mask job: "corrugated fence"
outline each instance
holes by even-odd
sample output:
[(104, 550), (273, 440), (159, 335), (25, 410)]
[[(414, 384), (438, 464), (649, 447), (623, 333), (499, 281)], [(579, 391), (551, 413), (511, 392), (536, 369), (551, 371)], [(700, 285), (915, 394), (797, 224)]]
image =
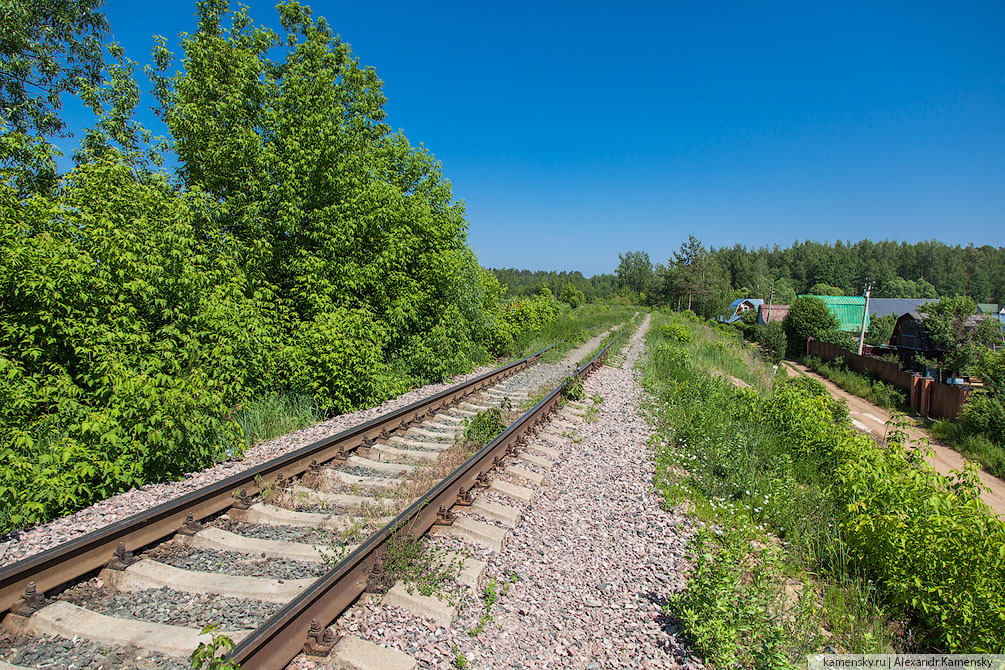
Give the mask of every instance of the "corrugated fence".
[(955, 419), (959, 412), (968, 393), (968, 389), (936, 382), (930, 378), (901, 370), (897, 364), (868, 356), (862, 356), (844, 349), (836, 345), (809, 338), (807, 342), (807, 355), (815, 356), (828, 361), (841, 357), (847, 367), (858, 372), (870, 374), (883, 381), (902, 389), (910, 394), (911, 408), (925, 417)]

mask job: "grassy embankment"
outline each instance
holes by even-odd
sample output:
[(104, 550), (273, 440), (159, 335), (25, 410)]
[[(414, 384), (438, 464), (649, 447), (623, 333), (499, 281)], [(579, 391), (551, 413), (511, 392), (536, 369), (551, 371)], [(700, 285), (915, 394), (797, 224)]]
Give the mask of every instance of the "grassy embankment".
[(608, 329), (628, 321), (639, 309), (632, 306), (600, 304), (587, 304), (574, 309), (565, 307), (556, 319), (536, 332), (524, 333), (517, 337), (507, 349), (508, 360), (516, 360), (540, 350), (552, 344), (557, 345), (543, 355), (542, 359), (546, 362), (556, 362), (561, 360), (569, 351)]
[[(545, 360), (551, 361), (559, 360), (570, 350), (597, 334), (630, 318), (636, 310), (630, 307), (615, 305), (585, 305), (575, 309), (563, 307), (557, 318), (538, 331), (526, 333), (515, 339), (508, 348), (509, 360), (516, 360), (539, 350), (552, 343), (558, 342), (558, 346), (546, 353)], [(252, 401), (235, 413), (234, 418), (241, 426), (247, 447), (319, 422), (324, 418), (309, 395), (290, 393), (269, 395)]]
[[(669, 505), (686, 505), (703, 524), (692, 545), (693, 568), (686, 591), (671, 600), (667, 611), (681, 622), (694, 647), (717, 667), (795, 667), (827, 646), (848, 652), (1000, 650), (1005, 644), (1005, 526), (989, 513), (977, 494), (973, 471), (953, 480), (938, 475), (903, 444), (903, 433), (894, 429), (888, 445), (880, 446), (850, 428), (845, 406), (832, 400), (820, 383), (806, 377), (780, 378), (771, 390), (770, 371), (735, 334), (657, 313), (647, 336), (649, 356), (642, 361), (643, 383), (653, 398), (647, 411), (654, 425), (655, 485)], [(722, 375), (757, 381), (754, 388), (738, 388)]]

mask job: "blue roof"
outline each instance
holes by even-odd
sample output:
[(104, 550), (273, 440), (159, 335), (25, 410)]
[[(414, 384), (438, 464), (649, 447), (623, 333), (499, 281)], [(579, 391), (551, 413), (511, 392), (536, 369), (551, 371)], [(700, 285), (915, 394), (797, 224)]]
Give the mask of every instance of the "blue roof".
[(736, 314), (737, 307), (743, 302), (749, 302), (755, 310), (759, 306), (764, 304), (764, 299), (740, 298), (735, 300), (731, 303), (726, 317), (724, 322), (731, 323), (740, 320), (741, 316)]

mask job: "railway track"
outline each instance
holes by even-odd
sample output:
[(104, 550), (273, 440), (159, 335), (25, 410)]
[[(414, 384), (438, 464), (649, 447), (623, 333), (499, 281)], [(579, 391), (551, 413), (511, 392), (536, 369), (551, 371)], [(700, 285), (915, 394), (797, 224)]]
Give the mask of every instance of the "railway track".
[[(439, 617), (436, 601), (390, 580), (385, 565), (388, 549), (431, 532), (455, 536), (490, 547), (500, 547), (507, 526), (516, 524), (517, 511), (485, 498), (528, 500), (558, 453), (548, 443), (546, 424), (560, 406), (562, 385), (557, 377), (532, 373), (543, 351), (368, 422), (24, 560), (0, 570), (0, 605), (8, 646), (6, 658), (35, 660), (29, 648), (61, 639), (84, 640), (111, 660), (102, 667), (183, 668), (191, 651), (211, 636), (199, 633), (203, 625), (216, 622), (237, 645), (227, 658), (247, 669), (284, 667), (304, 651), (345, 668), (413, 667), (405, 655), (356, 638), (340, 638), (329, 626), (368, 591), (380, 591), (387, 602)], [(529, 403), (546, 380), (551, 390), (487, 445), (473, 448), (458, 441), (467, 422), (490, 409)], [(601, 362), (615, 338), (595, 358), (572, 373), (582, 378)], [(467, 560), (459, 578), (475, 584), (479, 568), (478, 561)], [(568, 407), (553, 432), (561, 433), (580, 411)]]

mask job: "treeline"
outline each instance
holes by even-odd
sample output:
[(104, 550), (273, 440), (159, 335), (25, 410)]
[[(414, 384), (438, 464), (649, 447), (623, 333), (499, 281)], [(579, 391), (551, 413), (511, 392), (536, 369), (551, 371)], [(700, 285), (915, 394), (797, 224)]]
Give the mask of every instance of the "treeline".
[(635, 251), (620, 255), (616, 285), (643, 303), (691, 310), (705, 317), (721, 315), (733, 299), (741, 297), (772, 298), (776, 304), (791, 304), (798, 294), (861, 295), (867, 281), (872, 281), (874, 297), (909, 298), (934, 298), (964, 295), (977, 302), (1005, 302), (1005, 247), (950, 246), (934, 240), (912, 244), (894, 241), (845, 243), (798, 242), (785, 250), (779, 247), (750, 249), (742, 245), (725, 248), (706, 248), (699, 239), (691, 235), (665, 264), (652, 263), (645, 252)]
[(872, 280), (876, 297), (930, 298), (946, 296), (965, 295), (977, 302), (1005, 302), (1005, 248), (988, 246), (951, 246), (934, 240), (916, 243), (862, 240), (853, 244), (839, 241), (833, 244), (805, 241), (784, 249), (778, 247), (750, 249), (740, 245), (712, 250), (712, 254), (729, 273), (732, 289), (747, 289), (758, 297), (766, 296), (773, 282), (798, 294), (806, 293), (817, 283), (841, 289), (843, 295), (861, 295), (866, 281)]
[(585, 301), (591, 303), (607, 301), (615, 296), (619, 287), (618, 277), (614, 274), (602, 274), (586, 277), (579, 271), (566, 272), (521, 270), (508, 268), (488, 269), (508, 290), (508, 297), (526, 296), (538, 293), (542, 287), (546, 287), (554, 296), (559, 296), (568, 284), (583, 294)]
[[(152, 139), (132, 115), (141, 91), (131, 61), (114, 45), (105, 60), (100, 44), (109, 32), (99, 2), (26, 3), (11, 10), (0, 71), (11, 74), (0, 91), (0, 483), (0, 531), (36, 522), (148, 481), (179, 476), (239, 451), (247, 441), (240, 415), (259, 399), (292, 396), (307, 400), (321, 416), (373, 405), (416, 384), (445, 378), (506, 351), (516, 334), (555, 318), (560, 308), (549, 295), (504, 306), (502, 287), (494, 275), (481, 269), (467, 243), (465, 215), (433, 157), (385, 124), (383, 85), (373, 68), (363, 67), (328, 24), (294, 1), (279, 4), (281, 33), (254, 24), (245, 7), (233, 13), (222, 0), (197, 2), (197, 29), (181, 40), (180, 67), (161, 39), (155, 43), (151, 80), (158, 113), (170, 131), (169, 145)], [(59, 94), (77, 96), (96, 113), (67, 174), (57, 174), (54, 144), (65, 131), (59, 116)], [(160, 167), (168, 145), (176, 152), (180, 168), (171, 176)]]

